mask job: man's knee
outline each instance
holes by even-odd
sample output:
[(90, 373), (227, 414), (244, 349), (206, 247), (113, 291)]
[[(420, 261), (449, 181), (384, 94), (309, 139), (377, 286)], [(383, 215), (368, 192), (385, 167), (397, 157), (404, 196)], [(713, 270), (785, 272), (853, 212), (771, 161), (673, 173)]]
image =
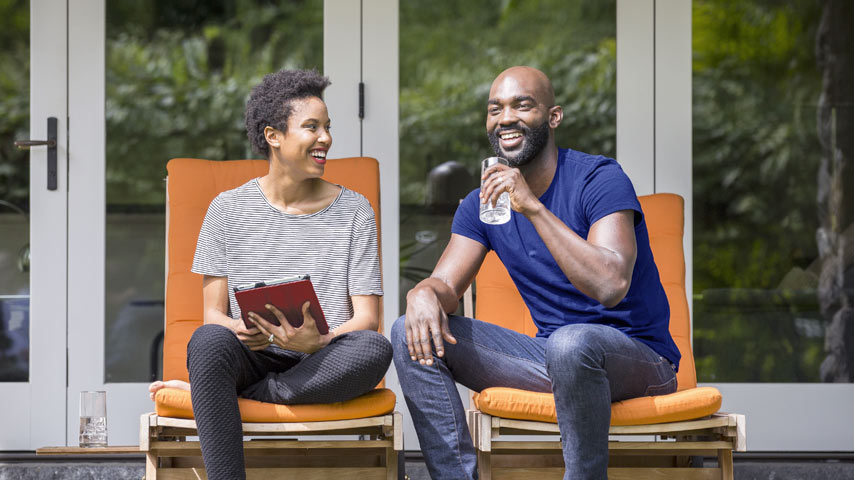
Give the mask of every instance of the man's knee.
[(574, 324), (562, 327), (557, 330), (548, 338), (546, 346), (546, 366), (548, 371), (563, 371), (581, 368), (595, 368), (600, 362), (597, 346), (601, 333), (602, 325)]

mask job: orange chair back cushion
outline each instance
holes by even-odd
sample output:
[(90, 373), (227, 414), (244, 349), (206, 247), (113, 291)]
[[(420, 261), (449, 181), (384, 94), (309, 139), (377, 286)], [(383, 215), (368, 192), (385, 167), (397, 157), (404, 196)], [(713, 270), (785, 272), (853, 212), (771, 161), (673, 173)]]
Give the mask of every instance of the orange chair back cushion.
[[(656, 194), (639, 197), (649, 234), (651, 248), (670, 307), (670, 332), (681, 353), (680, 369), (677, 375), (679, 391), (696, 387), (695, 367), (691, 346), (690, 319), (685, 289), (685, 267), (683, 247), (684, 213), (684, 201), (680, 196), (673, 194)], [(529, 311), (503, 264), (494, 252), (489, 252), (476, 278), (476, 318), (533, 336), (538, 332)]]
[[(165, 313), (165, 331), (163, 351), (163, 378), (188, 381), (188, 373), (186, 369), (186, 346), (194, 330), (203, 323), (202, 275), (192, 273), (191, 269), (198, 236), (207, 208), (215, 196), (224, 191), (238, 187), (253, 178), (265, 175), (268, 170), (268, 160), (213, 161), (198, 159), (179, 158), (168, 161), (167, 208), (167, 267)], [(329, 159), (325, 169), (324, 179), (342, 185), (363, 195), (369, 200), (376, 214), (378, 233), (380, 224), (379, 167), (376, 159), (364, 157)]]

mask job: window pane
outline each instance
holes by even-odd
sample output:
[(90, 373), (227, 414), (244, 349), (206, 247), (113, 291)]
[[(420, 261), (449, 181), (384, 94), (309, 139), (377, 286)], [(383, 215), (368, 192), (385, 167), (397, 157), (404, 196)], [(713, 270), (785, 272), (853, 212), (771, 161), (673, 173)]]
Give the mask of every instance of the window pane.
[(854, 53), (854, 7), (850, 2), (694, 0), (693, 9), (694, 344), (699, 381), (726, 382), (850, 382), (854, 349), (854, 316), (852, 310), (854, 243), (854, 169), (841, 167), (853, 159), (854, 70), (850, 59)]
[(439, 0), (432, 2), (401, 2), (400, 7), (400, 236), (400, 309), (405, 311), (405, 293), (432, 270), (449, 238), (451, 221), (458, 202), (470, 191), (479, 186), (480, 160), (493, 154), (485, 133), (486, 102), (491, 82), (503, 70), (514, 65), (529, 65), (542, 69), (554, 83), (557, 104), (563, 105), (565, 117), (556, 134), (558, 146), (614, 157), (616, 140), (616, 1), (591, 0), (527, 2), (512, 2)]
[(107, 162), (106, 289), (106, 329), (105, 350), (107, 382), (144, 382), (158, 376), (164, 300), (165, 166), (170, 158), (189, 157), (219, 160), (254, 158), (245, 134), (243, 112), (248, 92), (264, 75), (285, 68), (322, 68), (322, 0), (295, 2), (269, 2), (262, 0), (181, 2), (107, 2), (106, 51)]
[(0, 67), (0, 158), (0, 382), (26, 382), (29, 378), (29, 311), (30, 305), (29, 256), (29, 153), (13, 146), (14, 140), (29, 139), (29, 77), (30, 69), (29, 26), (29, 1), (0, 3)]

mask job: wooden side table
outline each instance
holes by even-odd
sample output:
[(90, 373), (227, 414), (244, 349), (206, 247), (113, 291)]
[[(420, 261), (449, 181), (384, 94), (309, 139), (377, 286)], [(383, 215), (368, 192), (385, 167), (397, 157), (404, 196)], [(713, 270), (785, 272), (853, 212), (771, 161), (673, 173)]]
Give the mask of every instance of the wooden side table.
[(132, 454), (140, 454), (141, 452), (138, 445), (133, 445), (129, 446), (118, 446), (96, 447), (56, 447), (50, 446), (46, 447), (42, 447), (36, 450), (36, 455), (99, 455)]

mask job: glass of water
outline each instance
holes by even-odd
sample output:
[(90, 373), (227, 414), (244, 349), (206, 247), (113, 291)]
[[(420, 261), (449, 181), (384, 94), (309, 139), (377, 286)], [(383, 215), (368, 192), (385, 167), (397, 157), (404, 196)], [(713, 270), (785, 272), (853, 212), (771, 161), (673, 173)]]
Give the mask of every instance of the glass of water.
[[(509, 193), (503, 192), (499, 197), (495, 205), (490, 202), (480, 204), (480, 212), (479, 216), (481, 221), (488, 224), (497, 225), (507, 223), (510, 219), (511, 213)], [(501, 157), (490, 157), (483, 160), (481, 164), (481, 176), (489, 168), (498, 163), (508, 166), (508, 161)], [(481, 182), (481, 190), (483, 187), (484, 179)]]
[(79, 447), (107, 447), (106, 399), (106, 391), (84, 391), (80, 393), (80, 422)]

